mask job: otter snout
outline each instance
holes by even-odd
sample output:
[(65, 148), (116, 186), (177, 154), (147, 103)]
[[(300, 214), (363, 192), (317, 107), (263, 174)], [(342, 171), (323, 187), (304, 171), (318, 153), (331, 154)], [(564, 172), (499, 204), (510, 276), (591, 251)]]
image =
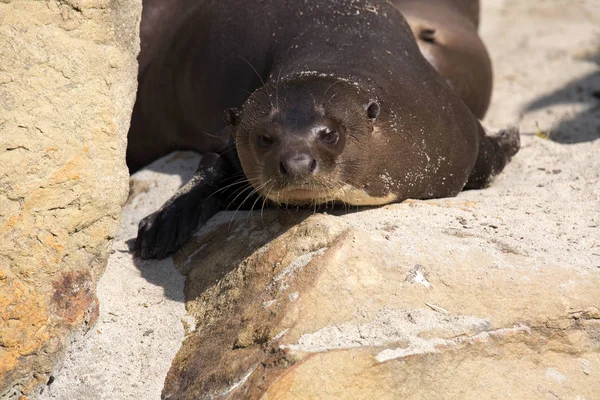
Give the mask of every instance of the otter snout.
[(303, 153), (289, 152), (282, 155), (279, 165), (279, 172), (282, 177), (296, 180), (306, 178), (312, 175), (316, 174), (318, 166), (317, 160), (308, 153)]
[(320, 120), (314, 123), (314, 119), (302, 124), (293, 123), (283, 118), (281, 121), (269, 122), (260, 125), (252, 132), (250, 141), (253, 145), (254, 156), (261, 168), (262, 180), (274, 182), (279, 188), (284, 188), (290, 185), (306, 185), (310, 182), (314, 184), (333, 170), (337, 158), (343, 151), (345, 144), (345, 134), (341, 126), (332, 120)]

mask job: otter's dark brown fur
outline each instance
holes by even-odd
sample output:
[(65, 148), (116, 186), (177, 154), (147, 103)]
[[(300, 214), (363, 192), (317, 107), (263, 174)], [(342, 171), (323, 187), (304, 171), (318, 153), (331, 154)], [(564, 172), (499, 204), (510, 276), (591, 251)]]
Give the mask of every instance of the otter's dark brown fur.
[(382, 0), (338, 0), (320, 1), (262, 0), (241, 6), (234, 0), (200, 1), (175, 33), (169, 44), (153, 58), (140, 78), (140, 88), (132, 122), (128, 160), (133, 170), (172, 149), (193, 149), (206, 154), (194, 180), (157, 212), (141, 222), (136, 246), (142, 257), (165, 257), (186, 241), (196, 227), (230, 202), (227, 178), (244, 174), (249, 193), (254, 192), (277, 203), (296, 204), (336, 202), (358, 205), (378, 205), (407, 199), (454, 196), (465, 187), (482, 188), (494, 174), (499, 173), (518, 148), (518, 133), (510, 130), (497, 137), (486, 136), (475, 115), (450, 85), (453, 76), (464, 79), (459, 73), (444, 77), (423, 57), (411, 30), (398, 8), (403, 6)]

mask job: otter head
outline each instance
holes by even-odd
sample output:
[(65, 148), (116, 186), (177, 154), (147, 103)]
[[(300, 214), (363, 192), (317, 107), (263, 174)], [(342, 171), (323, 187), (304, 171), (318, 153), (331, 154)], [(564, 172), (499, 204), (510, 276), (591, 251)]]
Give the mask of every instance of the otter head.
[(319, 77), (305, 77), (285, 80), (275, 85), (268, 84), (254, 92), (245, 103), (241, 112), (235, 109), (225, 110), (225, 118), (231, 126), (242, 168), (249, 182), (259, 194), (281, 204), (301, 205), (325, 203), (331, 201), (347, 201), (347, 191), (355, 186), (354, 180), (359, 173), (359, 160), (368, 141), (363, 138), (372, 134), (375, 120), (380, 112), (380, 104), (371, 99), (356, 86), (345, 81)]

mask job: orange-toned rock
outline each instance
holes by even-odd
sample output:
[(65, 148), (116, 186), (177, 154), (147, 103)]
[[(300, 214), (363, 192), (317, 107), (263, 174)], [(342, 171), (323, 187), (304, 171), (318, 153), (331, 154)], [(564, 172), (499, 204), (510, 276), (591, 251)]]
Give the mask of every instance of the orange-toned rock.
[(112, 2), (107, 0), (34, 2), (14, 0), (0, 3), (0, 398), (12, 399), (30, 395), (35, 387), (48, 381), (51, 371), (59, 359), (68, 335), (85, 327), (95, 320), (98, 308), (95, 292), (95, 282), (105, 266), (111, 239), (115, 234), (121, 206), (127, 196), (127, 173), (124, 156), (129, 117), (135, 95), (138, 45), (137, 33), (141, 1)]

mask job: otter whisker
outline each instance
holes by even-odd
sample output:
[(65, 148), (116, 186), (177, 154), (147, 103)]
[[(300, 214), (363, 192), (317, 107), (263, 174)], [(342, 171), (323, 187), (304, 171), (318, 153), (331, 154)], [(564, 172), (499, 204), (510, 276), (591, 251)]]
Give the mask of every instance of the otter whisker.
[(238, 197), (249, 191), (252, 191), (253, 189), (254, 188), (250, 185), (249, 185), (241, 188), (235, 198), (230, 201), (229, 202), (225, 208), (226, 209), (230, 209), (230, 208), (235, 202)]
[(231, 226), (231, 224), (235, 218), (236, 215), (239, 210), (251, 196), (258, 193), (259, 194), (260, 189), (270, 182), (271, 181), (267, 181), (257, 188), (253, 188), (253, 189), (240, 204), (236, 209), (234, 213), (230, 222), (229, 229)]
[[(233, 222), (237, 213), (243, 205), (247, 199), (256, 193), (256, 189), (251, 186), (249, 186), (244, 192), (247, 190), (250, 190), (250, 192), (246, 197), (238, 206), (234, 212), (234, 213), (230, 221), (228, 229), (231, 229), (231, 225)], [(231, 205), (233, 201), (229, 203), (228, 208), (230, 204)]]
[(224, 179), (223, 180), (222, 182), (226, 182), (232, 180), (232, 179), (236, 179), (243, 176), (245, 179), (245, 174), (242, 172), (238, 172)]
[(273, 185), (271, 185), (271, 187), (267, 193), (267, 195), (265, 196), (263, 196), (263, 200), (261, 208), (261, 222), (264, 222), (263, 215), (263, 213), (266, 201), (268, 200), (268, 197), (270, 193), (273, 188)]
[(241, 179), (237, 181), (227, 185), (223, 187), (218, 189), (212, 193), (207, 197), (207, 200), (211, 198), (213, 196), (234, 186), (243, 184), (247, 182), (247, 180), (245, 179)]
[[(337, 80), (326, 88), (326, 89), (321, 97), (320, 102), (322, 103), (323, 98), (324, 98), (329, 90), (333, 87), (339, 83), (340, 83), (344, 82), (340, 80)], [(331, 99), (327, 101), (329, 102)], [(334, 95), (335, 97), (335, 94)]]
[(252, 178), (246, 178), (249, 184), (249, 185), (242, 188), (241, 192), (240, 189), (236, 190), (235, 192), (231, 194), (230, 198), (235, 195), (235, 193), (239, 192), (240, 193), (236, 195), (234, 199), (230, 201), (227, 207), (228, 208), (233, 203), (237, 200), (237, 198), (250, 188), (253, 188), (252, 183), (256, 181), (260, 181), (260, 177), (256, 177)]
[(266, 89), (264, 90), (268, 93), (270, 104), (271, 102), (271, 108), (274, 109), (271, 99), (271, 95), (263, 79), (254, 66), (247, 60), (242, 56), (238, 54), (239, 59), (240, 58), (248, 64), (252, 69), (260, 80), (262, 84), (262, 86)]
[[(255, 180), (259, 178), (249, 179), (245, 177), (243, 178), (238, 180), (221, 188), (220, 188), (211, 194), (207, 199), (234, 186), (248, 183), (249, 184)], [(234, 179), (236, 177), (234, 176), (230, 177), (232, 178), (228, 178), (228, 180)], [(236, 190), (232, 195), (236, 192), (241, 189), (236, 189)], [(238, 177), (241, 174), (237, 174)], [(227, 179), (223, 181), (224, 183)]]
[(241, 91), (251, 96), (253, 93), (250, 91), (246, 89), (240, 88)]
[[(257, 191), (259, 195), (258, 195), (250, 208), (250, 213), (251, 215), (253, 211), (255, 206), (258, 201), (259, 200), (260, 200), (262, 196), (260, 195), (259, 191)], [(263, 186), (264, 188), (264, 185)]]
[(217, 136), (219, 135), (209, 133), (205, 131), (200, 131), (200, 133), (209, 137), (220, 139), (221, 139), (225, 138), (222, 136)]
[(241, 195), (249, 188), (253, 188), (252, 183), (256, 181), (260, 181), (260, 179), (258, 178), (253, 178), (255, 179), (251, 179), (247, 180), (248, 185), (242, 187), (237, 189), (227, 197), (230, 198), (234, 196), (236, 196), (230, 202), (228, 206), (235, 202), (237, 198)]
[(236, 151), (236, 146), (232, 146), (229, 148), (225, 147), (217, 150), (217, 153), (222, 156), (232, 151)]

